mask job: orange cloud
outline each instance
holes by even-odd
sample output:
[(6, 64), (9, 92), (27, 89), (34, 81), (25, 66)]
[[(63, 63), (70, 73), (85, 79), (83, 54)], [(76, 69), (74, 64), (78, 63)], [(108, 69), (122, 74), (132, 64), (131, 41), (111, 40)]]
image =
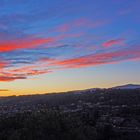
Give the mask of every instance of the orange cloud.
[(1, 92), (6, 91), (10, 91), (7, 89), (0, 89), (0, 92), (3, 91)]
[(30, 66), (23, 66), (19, 68), (7, 69), (9, 70), (3, 69), (5, 70), (1, 71), (0, 76), (0, 81), (3, 82), (7, 82), (16, 80), (21, 79), (26, 79), (30, 76), (38, 75), (47, 73), (51, 72), (51, 71), (47, 69), (44, 67), (45, 68), (40, 67), (40, 65), (35, 64)]
[(0, 52), (4, 52), (11, 51), (18, 49), (30, 48), (35, 47), (39, 45), (42, 45), (50, 42), (54, 39), (50, 38), (39, 38), (37, 39), (33, 38), (35, 39), (31, 38), (24, 38), (26, 39), (21, 39), (6, 41), (0, 41)]

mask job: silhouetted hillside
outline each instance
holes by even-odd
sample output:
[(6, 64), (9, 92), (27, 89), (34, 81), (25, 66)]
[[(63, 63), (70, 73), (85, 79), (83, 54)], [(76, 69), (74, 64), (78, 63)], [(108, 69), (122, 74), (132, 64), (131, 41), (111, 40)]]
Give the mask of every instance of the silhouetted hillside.
[(79, 140), (133, 140), (139, 140), (140, 134), (140, 89), (98, 89), (94, 90), (88, 89), (90, 90), (76, 91), (57, 94), (32, 95), (26, 96), (16, 96), (1, 98), (0, 101), (0, 140), (57, 140), (72, 140), (70, 139)]

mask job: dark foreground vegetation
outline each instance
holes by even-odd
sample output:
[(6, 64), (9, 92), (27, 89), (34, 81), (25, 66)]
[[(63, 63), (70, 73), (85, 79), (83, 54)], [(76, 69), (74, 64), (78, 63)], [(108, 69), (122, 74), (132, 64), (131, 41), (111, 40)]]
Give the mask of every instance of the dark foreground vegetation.
[(98, 89), (96, 90), (89, 90), (57, 94), (47, 95), (23, 96), (18, 97), (14, 97), (0, 98), (0, 140), (140, 140), (140, 89), (130, 90), (124, 90), (108, 89), (102, 90)]
[(16, 114), (15, 116), (6, 118), (1, 118), (0, 123), (0, 139), (3, 140), (54, 140), (73, 140), (71, 139), (78, 140), (91, 140), (96, 139), (94, 140), (109, 138), (110, 136), (110, 126), (106, 126), (103, 128), (96, 128), (95, 126), (96, 122), (96, 115), (94, 118), (94, 114), (93, 112), (87, 113), (79, 112), (81, 113), (62, 113), (54, 111), (42, 111), (44, 112), (32, 113), (26, 113)]

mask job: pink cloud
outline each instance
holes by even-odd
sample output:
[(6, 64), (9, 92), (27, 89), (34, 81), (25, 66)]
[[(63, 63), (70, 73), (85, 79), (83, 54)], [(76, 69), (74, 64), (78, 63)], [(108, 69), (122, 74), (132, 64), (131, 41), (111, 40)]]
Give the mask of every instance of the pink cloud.
[(80, 18), (82, 19), (79, 19), (72, 21), (71, 22), (58, 25), (55, 30), (56, 31), (64, 33), (64, 32), (68, 32), (73, 29), (81, 27), (86, 27), (87, 29), (87, 27), (91, 28), (95, 28), (96, 27), (101, 26), (107, 23), (107, 21), (106, 20), (102, 20), (92, 21), (88, 19), (84, 18)]
[(5, 62), (1, 62), (0, 60), (0, 69), (6, 66), (8, 64)]
[(69, 30), (70, 29), (70, 25), (68, 24), (64, 24), (60, 25), (57, 29), (57, 31), (61, 32), (65, 32)]
[(102, 46), (105, 47), (109, 47), (115, 45), (120, 45), (124, 44), (124, 39), (116, 39), (112, 40), (109, 40), (103, 43)]
[(0, 76), (0, 81), (3, 82), (12, 81), (20, 79), (25, 79), (32, 76), (36, 75), (45, 74), (56, 71), (56, 70), (60, 70), (74, 68), (79, 68), (83, 67), (96, 66), (104, 64), (108, 64), (117, 63), (126, 60), (139, 60), (140, 58), (140, 49), (138, 45), (136, 46), (131, 46), (127, 49), (123, 49), (111, 52), (107, 52), (105, 51), (98, 53), (87, 55), (82, 56), (80, 57), (72, 58), (61, 60), (57, 58), (51, 58), (45, 57), (47, 58), (42, 58), (38, 60), (33, 64), (31, 64), (17, 68), (8, 68), (7, 70), (7, 66), (2, 63), (1, 64), (3, 68), (1, 69)]
[(87, 55), (80, 57), (58, 61), (52, 63), (49, 65), (55, 65), (59, 66), (63, 68), (77, 68), (90, 66), (94, 66), (104, 64), (116, 63), (124, 60), (132, 60), (140, 58), (140, 49), (135, 49), (137, 50), (123, 50), (112, 52), (106, 52), (95, 54)]
[(6, 82), (13, 81), (19, 79), (26, 79), (26, 77), (13, 76), (8, 76), (10, 77), (4, 76), (0, 76), (0, 82)]

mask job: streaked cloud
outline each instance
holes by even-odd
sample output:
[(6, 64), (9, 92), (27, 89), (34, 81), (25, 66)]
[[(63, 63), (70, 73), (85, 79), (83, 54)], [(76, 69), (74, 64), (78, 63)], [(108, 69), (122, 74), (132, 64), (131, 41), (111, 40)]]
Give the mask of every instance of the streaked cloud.
[(94, 66), (104, 64), (116, 63), (122, 61), (127, 60), (140, 59), (140, 48), (138, 48), (136, 47), (135, 49), (125, 50), (124, 49), (116, 51), (110, 52), (104, 52), (92, 54), (79, 57), (70, 59), (68, 59), (60, 61), (53, 62), (51, 65), (55, 65), (62, 66), (64, 68), (77, 68), (89, 66)]
[(102, 46), (105, 47), (109, 47), (115, 45), (123, 45), (124, 43), (124, 39), (111, 39), (113, 40), (109, 40), (103, 43)]
[(42, 45), (50, 42), (54, 39), (50, 38), (42, 38), (44, 39), (40, 38), (42, 39), (36, 38), (38, 39), (30, 38), (23, 38), (25, 39), (12, 40), (0, 41), (0, 52), (4, 52), (11, 51), (18, 49), (24, 49), (36, 47), (40, 45)]
[(8, 89), (0, 89), (0, 92), (10, 91)]

